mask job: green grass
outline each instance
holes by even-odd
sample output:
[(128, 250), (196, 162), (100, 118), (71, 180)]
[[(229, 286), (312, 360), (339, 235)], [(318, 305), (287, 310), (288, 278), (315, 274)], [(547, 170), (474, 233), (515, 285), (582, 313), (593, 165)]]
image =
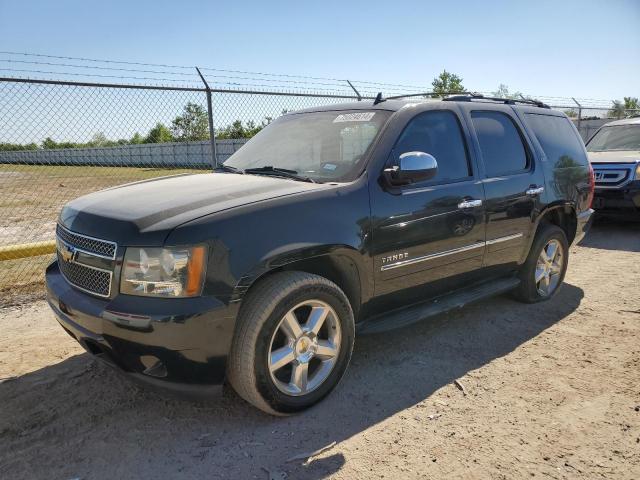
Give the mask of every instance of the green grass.
[[(36, 165), (16, 165), (0, 164), (0, 245), (19, 244), (53, 239), (56, 219), (62, 207), (72, 199), (96, 191), (130, 182), (183, 173), (206, 173), (206, 170), (151, 168)], [(53, 257), (49, 255), (16, 260), (0, 262), (0, 304), (11, 302), (12, 297), (22, 297), (26, 290), (42, 295), (43, 273), (48, 261)]]
[(139, 179), (143, 179), (182, 173), (200, 173), (207, 172), (207, 170), (156, 168), (116, 167), (84, 166), (40, 165), (26, 165), (0, 164), (0, 171), (26, 173), (24, 174), (45, 176), (51, 178), (101, 177), (122, 177)]

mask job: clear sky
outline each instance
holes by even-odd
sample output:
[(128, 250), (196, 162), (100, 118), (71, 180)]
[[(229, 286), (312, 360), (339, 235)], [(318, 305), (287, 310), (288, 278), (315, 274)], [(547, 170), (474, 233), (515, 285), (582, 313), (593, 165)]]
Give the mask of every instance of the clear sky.
[(468, 90), (493, 91), (501, 83), (527, 94), (546, 96), (573, 96), (606, 99), (640, 95), (640, 0), (522, 1), (368, 1), (364, 2), (244, 1), (240, 2), (135, 0), (89, 1), (0, 0), (0, 50), (169, 64), (210, 66), (218, 68), (426, 85), (444, 68), (461, 76)]

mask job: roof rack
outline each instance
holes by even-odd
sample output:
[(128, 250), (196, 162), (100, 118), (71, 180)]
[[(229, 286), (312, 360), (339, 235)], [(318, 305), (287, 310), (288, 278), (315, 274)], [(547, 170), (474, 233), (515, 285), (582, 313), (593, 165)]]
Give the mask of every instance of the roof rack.
[(533, 105), (542, 108), (550, 109), (551, 107), (539, 100), (522, 98), (520, 99), (513, 98), (491, 97), (475, 93), (470, 94), (464, 93), (466, 94), (453, 95), (442, 99), (445, 101), (470, 101), (477, 100), (492, 101), (507, 104), (517, 104), (515, 103)]
[(506, 104), (516, 104), (516, 103), (533, 105), (542, 108), (551, 108), (550, 106), (538, 100), (523, 98), (519, 99), (513, 98), (506, 98), (485, 96), (476, 92), (444, 92), (442, 93), (428, 92), (409, 94), (387, 97), (386, 100), (399, 99), (418, 96), (429, 97), (440, 97), (444, 95), (448, 95), (441, 100), (446, 101), (471, 101), (475, 100), (499, 102)]
[(387, 100), (401, 99), (404, 98), (421, 96), (424, 97), (440, 97), (444, 95), (456, 95), (460, 94), (467, 95), (481, 95), (475, 92), (461, 91), (455, 92), (422, 92), (392, 96), (384, 98)]

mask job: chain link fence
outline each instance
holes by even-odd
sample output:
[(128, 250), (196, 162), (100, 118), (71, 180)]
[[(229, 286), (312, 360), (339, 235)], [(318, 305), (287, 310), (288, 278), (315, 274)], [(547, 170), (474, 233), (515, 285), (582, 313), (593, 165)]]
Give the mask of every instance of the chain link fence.
[[(211, 170), (217, 162), (222, 163), (247, 140), (275, 118), (289, 111), (370, 97), (376, 83), (355, 86), (350, 82), (342, 88), (316, 93), (302, 90), (282, 92), (274, 91), (209, 88), (205, 79), (203, 87), (112, 84), (35, 79), (0, 78), (0, 253), (0, 305), (18, 301), (25, 295), (41, 295), (44, 268), (53, 257), (53, 241), (57, 216), (63, 205), (78, 196), (125, 183), (184, 172), (199, 172)], [(575, 111), (584, 139), (598, 127), (584, 118), (592, 107), (558, 104), (559, 109)], [(215, 143), (211, 141), (211, 129), (215, 131)], [(597, 111), (607, 115), (606, 107)], [(626, 110), (622, 115), (635, 113)]]
[[(57, 215), (65, 203), (84, 194), (122, 184), (171, 174), (210, 171), (216, 162), (222, 163), (251, 136), (283, 112), (340, 102), (357, 100), (355, 95), (305, 94), (223, 91), (210, 91), (212, 109), (208, 109), (207, 88), (191, 88), (111, 85), (50, 81), (28, 81), (20, 79), (0, 79), (0, 247), (0, 305), (13, 302), (25, 295), (42, 292), (43, 270), (53, 257), (52, 250)], [(211, 116), (216, 134), (215, 158), (212, 149), (209, 121)]]

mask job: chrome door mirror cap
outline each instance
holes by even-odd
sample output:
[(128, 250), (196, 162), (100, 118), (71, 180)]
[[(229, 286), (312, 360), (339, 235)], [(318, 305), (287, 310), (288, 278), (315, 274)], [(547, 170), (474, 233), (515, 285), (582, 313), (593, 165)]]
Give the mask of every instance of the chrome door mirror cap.
[(391, 168), (385, 169), (385, 176), (388, 182), (392, 185), (404, 185), (421, 181), (432, 179), (437, 173), (438, 166), (437, 161), (433, 155), (419, 151), (412, 151), (401, 154), (399, 157), (398, 165)]

